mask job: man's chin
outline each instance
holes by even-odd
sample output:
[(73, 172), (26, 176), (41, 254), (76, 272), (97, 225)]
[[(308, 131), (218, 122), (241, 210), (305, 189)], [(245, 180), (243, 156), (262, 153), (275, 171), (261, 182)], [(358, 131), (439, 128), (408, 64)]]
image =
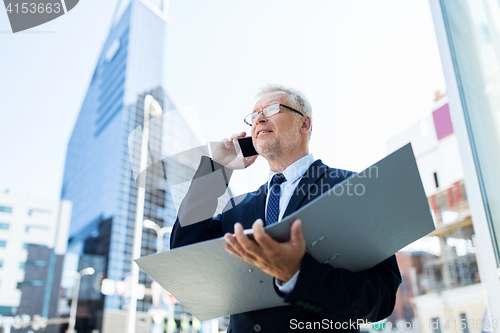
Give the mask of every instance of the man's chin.
[(258, 155), (264, 156), (263, 154), (269, 149), (269, 145), (268, 142), (263, 142), (261, 139), (255, 146), (256, 151), (260, 154)]
[(259, 154), (260, 155), (266, 159), (274, 159), (277, 155), (278, 150), (279, 152), (279, 148), (275, 141), (274, 140), (271, 142), (260, 142), (255, 146), (256, 150)]

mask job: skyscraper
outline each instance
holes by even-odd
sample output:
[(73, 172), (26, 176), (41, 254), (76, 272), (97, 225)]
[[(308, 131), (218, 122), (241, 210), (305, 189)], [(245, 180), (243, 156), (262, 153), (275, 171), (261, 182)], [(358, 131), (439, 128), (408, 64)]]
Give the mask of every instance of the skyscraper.
[[(96, 274), (82, 277), (77, 315), (77, 330), (88, 331), (99, 328), (103, 332), (124, 332), (127, 298), (117, 294), (105, 296), (100, 293), (99, 282), (104, 278), (123, 282), (130, 272), (134, 225), (138, 189), (133, 170), (142, 145), (130, 135), (143, 124), (145, 96), (151, 95), (156, 99), (167, 116), (175, 109), (173, 104), (163, 88), (163, 68), (166, 16), (160, 5), (146, 0), (132, 0), (119, 3), (115, 15), (115, 20), (100, 56), (68, 146), (61, 198), (73, 201), (73, 214), (69, 230), (68, 252), (65, 259), (65, 270), (77, 271), (92, 266)], [(166, 184), (166, 179), (180, 185), (194, 174), (192, 158), (161, 160), (159, 156), (165, 156), (165, 147), (188, 143), (190, 147), (200, 146), (200, 142), (189, 129), (186, 118), (180, 117), (169, 117), (167, 122), (161, 117), (149, 123), (148, 169), (146, 187), (144, 218), (154, 221), (160, 226), (172, 225), (176, 217), (174, 199), (178, 200)], [(145, 228), (142, 239), (142, 255), (156, 252), (154, 231)], [(138, 301), (137, 311), (147, 311), (152, 303), (149, 295)], [(150, 279), (141, 272), (140, 283), (149, 287)], [(69, 312), (68, 302), (63, 301), (59, 312), (64, 313)], [(71, 285), (72, 279), (68, 278), (63, 283), (63, 288)], [(160, 163), (154, 163), (155, 156)]]
[(62, 265), (67, 243), (67, 235), (71, 214), (71, 203), (67, 201), (49, 200), (36, 198), (8, 193), (0, 193), (0, 315), (7, 317), (18, 315), (41, 316), (53, 319), (57, 302), (57, 293), (60, 282)]

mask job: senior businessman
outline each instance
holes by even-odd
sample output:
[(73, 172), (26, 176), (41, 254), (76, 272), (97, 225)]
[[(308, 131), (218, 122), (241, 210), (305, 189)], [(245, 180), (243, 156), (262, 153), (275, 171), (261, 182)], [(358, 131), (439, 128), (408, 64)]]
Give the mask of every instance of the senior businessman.
[[(253, 332), (273, 332), (319, 331), (337, 327), (343, 330), (360, 331), (352, 322), (360, 318), (373, 322), (387, 318), (393, 311), (397, 289), (402, 279), (394, 255), (370, 269), (355, 273), (319, 263), (306, 252), (300, 220), (294, 221), (291, 227), (291, 239), (284, 243), (279, 243), (268, 237), (263, 228), (276, 222), (310, 202), (335, 185), (353, 174), (348, 171), (330, 168), (318, 160), (314, 159), (308, 148), (312, 127), (312, 110), (310, 104), (303, 94), (295, 89), (277, 85), (269, 85), (260, 90), (253, 111), (244, 120), (250, 127), (254, 146), (259, 154), (268, 161), (270, 168), (268, 182), (255, 191), (230, 200), (222, 213), (214, 217), (218, 197), (224, 194), (233, 170), (248, 167), (254, 163), (258, 155), (238, 159), (236, 140), (247, 135), (243, 132), (222, 141), (214, 150), (212, 159), (203, 156), (189, 190), (180, 207), (178, 217), (171, 235), (171, 247), (173, 248), (224, 236), (228, 252), (254, 265), (273, 277), (275, 292), (289, 305), (231, 315), (228, 331), (232, 333)], [(255, 240), (249, 239), (242, 231), (252, 227)]]

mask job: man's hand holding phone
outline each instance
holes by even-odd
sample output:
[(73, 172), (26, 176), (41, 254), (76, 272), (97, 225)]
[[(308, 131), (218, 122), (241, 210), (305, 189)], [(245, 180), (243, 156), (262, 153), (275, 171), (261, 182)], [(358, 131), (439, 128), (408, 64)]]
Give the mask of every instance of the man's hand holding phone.
[(238, 134), (234, 134), (228, 139), (223, 139), (217, 146), (213, 151), (212, 156), (214, 161), (227, 167), (234, 170), (239, 169), (243, 169), (253, 164), (259, 155), (248, 156), (250, 157), (244, 157), (242, 150), (238, 142), (238, 139), (244, 138), (246, 134), (245, 132), (242, 132)]

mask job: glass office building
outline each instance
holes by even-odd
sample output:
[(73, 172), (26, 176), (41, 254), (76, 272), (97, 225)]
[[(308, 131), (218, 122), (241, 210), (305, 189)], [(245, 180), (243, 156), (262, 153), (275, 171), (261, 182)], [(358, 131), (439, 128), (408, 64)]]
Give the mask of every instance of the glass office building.
[(469, 198), (476, 234), (475, 244), (478, 249), (478, 258), (482, 280), (485, 284), (489, 300), (490, 319), (497, 319), (500, 315), (500, 300), (497, 296), (500, 292), (500, 122), (500, 2), (495, 0), (430, 0), (450, 101), (450, 109), (461, 151), (462, 164), (464, 165), (465, 183)]
[[(96, 328), (105, 332), (104, 326), (114, 328), (122, 333), (126, 314), (127, 297), (119, 294), (104, 296), (99, 289), (99, 283), (104, 278), (119, 281), (125, 281), (131, 269), (131, 258), (138, 188), (134, 177), (133, 166), (140, 152), (141, 142), (129, 138), (135, 129), (143, 124), (145, 98), (149, 93), (157, 100), (167, 116), (175, 107), (163, 89), (164, 49), (166, 18), (159, 1), (133, 0), (119, 2), (115, 15), (114, 23), (101, 53), (68, 146), (61, 198), (73, 202), (73, 213), (69, 230), (68, 252), (65, 259), (65, 271), (77, 271), (90, 266), (96, 270), (95, 275), (82, 277), (78, 309), (77, 330), (89, 332)], [(148, 151), (149, 162), (145, 200), (144, 219), (152, 220), (160, 226), (172, 225), (175, 221), (176, 211), (171, 191), (165, 184), (167, 178), (177, 184), (181, 184), (193, 175), (196, 162), (190, 158), (161, 160), (166, 147), (189, 143), (192, 148), (201, 142), (190, 132), (186, 118), (169, 116), (168, 121), (159, 121), (151, 121)], [(153, 230), (143, 229), (142, 256), (156, 252), (156, 234)], [(151, 304), (151, 297), (147, 296), (142, 300), (138, 300), (138, 311), (147, 311)], [(73, 280), (66, 278), (62, 287), (66, 288), (66, 299), (71, 297), (70, 289)], [(69, 313), (69, 301), (61, 301), (60, 313)], [(151, 280), (142, 272), (139, 282), (149, 287)], [(161, 163), (150, 163), (154, 156)], [(165, 237), (165, 250), (168, 245), (168, 233)]]

